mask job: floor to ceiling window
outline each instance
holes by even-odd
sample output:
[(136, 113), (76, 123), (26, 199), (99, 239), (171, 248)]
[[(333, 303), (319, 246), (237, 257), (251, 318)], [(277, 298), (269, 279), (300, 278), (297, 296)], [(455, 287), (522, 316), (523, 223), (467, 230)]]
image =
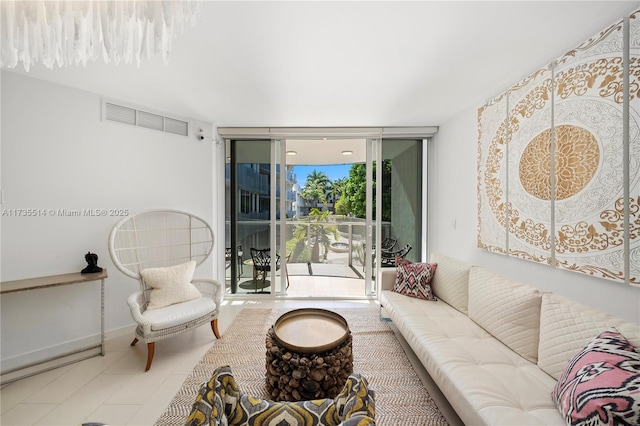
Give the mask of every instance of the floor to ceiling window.
[(226, 192), (225, 215), (226, 220), (225, 235), (225, 259), (227, 292), (232, 294), (245, 293), (260, 293), (269, 292), (270, 280), (266, 265), (263, 270), (254, 269), (252, 251), (268, 249), (270, 245), (271, 193), (271, 140), (247, 140), (237, 141), (228, 141), (225, 179)]
[(382, 204), (383, 238), (393, 238), (396, 242), (390, 251), (403, 253), (403, 248), (410, 250), (404, 255), (409, 261), (417, 262), (421, 260), (422, 256), (421, 238), (423, 218), (422, 203), (422, 175), (425, 171), (422, 165), (422, 153), (423, 145), (421, 140), (395, 139), (382, 139), (382, 161), (383, 165), (382, 182), (383, 193)]
[[(296, 297), (333, 297), (338, 298), (374, 295), (379, 268), (391, 266), (387, 261), (391, 252), (413, 261), (421, 261), (422, 226), (425, 221), (422, 209), (422, 140), (392, 139), (292, 139), (227, 140), (225, 257), (227, 293), (243, 295), (265, 294)], [(267, 266), (259, 267), (253, 252), (267, 250)], [(396, 242), (390, 247), (386, 247), (389, 241)]]

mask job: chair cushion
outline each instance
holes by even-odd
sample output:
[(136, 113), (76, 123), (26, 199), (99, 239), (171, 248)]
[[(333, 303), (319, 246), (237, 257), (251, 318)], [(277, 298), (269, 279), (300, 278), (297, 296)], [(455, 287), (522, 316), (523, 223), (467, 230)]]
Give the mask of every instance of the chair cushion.
[(369, 420), (375, 419), (375, 392), (368, 387), (368, 382), (365, 377), (358, 374), (354, 374), (349, 376), (340, 394), (337, 395), (334, 401), (336, 408), (339, 417), (346, 421), (351, 418), (368, 419), (367, 422), (363, 421), (362, 425), (369, 424)]
[[(356, 374), (349, 377), (342, 392), (334, 400), (329, 398), (296, 402), (277, 402), (243, 394), (234, 378), (230, 367), (226, 365), (217, 368), (209, 381), (202, 384), (186, 423), (189, 426), (209, 425), (264, 426), (335, 426), (342, 425), (341, 420), (352, 420), (348, 425), (375, 425), (374, 392), (368, 388), (365, 378)], [(356, 420), (362, 420), (362, 424)]]
[(375, 420), (372, 418), (365, 416), (361, 416), (357, 417), (353, 417), (348, 419), (343, 422), (342, 422), (337, 426), (375, 426)]
[(196, 266), (196, 262), (192, 260), (188, 262), (170, 267), (154, 268), (148, 268), (141, 271), (140, 274), (145, 285), (152, 288), (149, 298), (148, 310), (161, 308), (173, 304), (195, 299), (203, 296), (200, 292), (191, 282)]
[(152, 325), (151, 327), (153, 331), (161, 330), (185, 323), (194, 320), (214, 311), (216, 308), (216, 304), (211, 298), (205, 297), (200, 298), (151, 310), (147, 310), (142, 314)]
[(640, 424), (640, 400), (639, 396), (640, 380), (640, 354), (616, 328), (612, 327), (597, 336), (569, 362), (552, 393), (552, 397), (568, 425), (583, 425)]

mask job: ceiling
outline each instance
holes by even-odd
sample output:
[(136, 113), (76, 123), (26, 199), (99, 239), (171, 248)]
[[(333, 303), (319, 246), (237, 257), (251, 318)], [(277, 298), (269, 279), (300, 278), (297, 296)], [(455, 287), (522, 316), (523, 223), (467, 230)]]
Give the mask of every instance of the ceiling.
[[(286, 139), (286, 150), (287, 152), (286, 161), (288, 165), (318, 165), (337, 164), (364, 163), (366, 160), (366, 139), (338, 139), (308, 140)], [(294, 152), (296, 155), (289, 155)]]
[[(640, 1), (497, 1), (327, 2), (321, 1), (305, 2), (205, 2), (203, 13), (197, 25), (175, 39), (168, 67), (159, 57), (141, 64), (106, 64), (99, 62), (50, 70), (39, 64), (31, 68), (31, 76), (90, 91), (111, 98), (184, 117), (211, 122), (217, 127), (438, 126), (465, 109), (474, 108), (564, 53), (640, 6)], [(25, 73), (20, 64), (13, 72)]]

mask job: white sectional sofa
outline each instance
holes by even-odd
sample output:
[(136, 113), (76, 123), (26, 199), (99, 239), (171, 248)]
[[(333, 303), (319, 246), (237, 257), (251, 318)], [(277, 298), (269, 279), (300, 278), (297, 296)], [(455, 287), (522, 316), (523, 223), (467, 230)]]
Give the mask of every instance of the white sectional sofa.
[(457, 414), (466, 425), (565, 425), (564, 420), (551, 398), (551, 394), (568, 361), (596, 336), (610, 326), (615, 326), (636, 348), (640, 348), (640, 326), (596, 310), (555, 294), (541, 291), (531, 286), (502, 277), (485, 269), (436, 253), (431, 259), (437, 266), (431, 285), (437, 301), (429, 301), (402, 295), (392, 291), (397, 269), (387, 269), (382, 272), (380, 302), (386, 312)]

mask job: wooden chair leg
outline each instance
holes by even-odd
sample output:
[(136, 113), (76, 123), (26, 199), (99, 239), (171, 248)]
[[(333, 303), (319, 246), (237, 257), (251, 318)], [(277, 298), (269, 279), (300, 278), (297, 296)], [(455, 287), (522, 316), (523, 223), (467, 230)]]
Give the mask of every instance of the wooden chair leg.
[(137, 344), (138, 340), (138, 338), (134, 338), (134, 339), (131, 343), (131, 344), (129, 345), (134, 346)]
[(218, 327), (218, 320), (217, 318), (211, 321), (211, 327), (214, 334), (217, 339), (220, 339), (221, 337)]
[(148, 353), (147, 362), (146, 366), (145, 371), (148, 371), (150, 369), (152, 361), (154, 356), (155, 346), (155, 342), (151, 342), (147, 344), (148, 348)]

